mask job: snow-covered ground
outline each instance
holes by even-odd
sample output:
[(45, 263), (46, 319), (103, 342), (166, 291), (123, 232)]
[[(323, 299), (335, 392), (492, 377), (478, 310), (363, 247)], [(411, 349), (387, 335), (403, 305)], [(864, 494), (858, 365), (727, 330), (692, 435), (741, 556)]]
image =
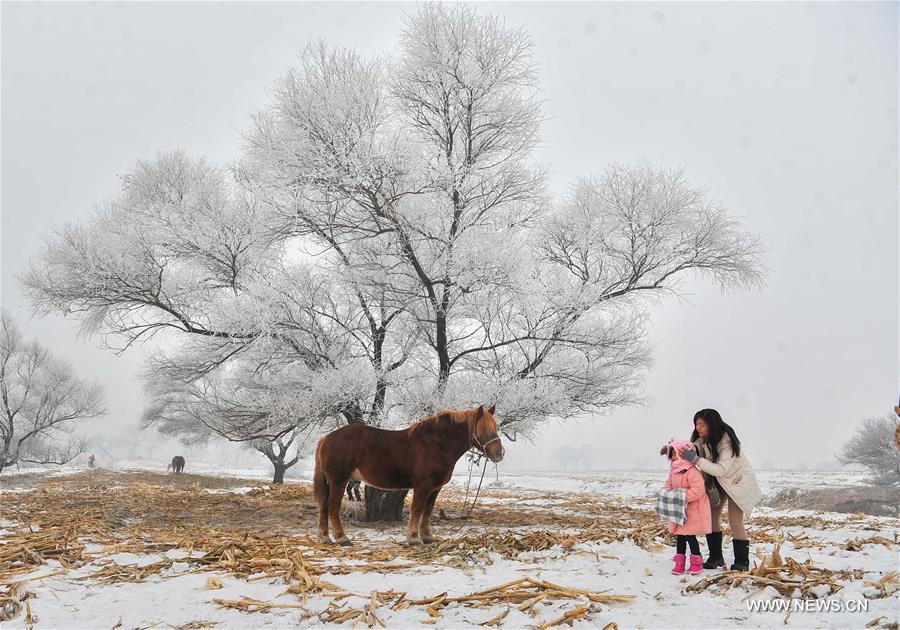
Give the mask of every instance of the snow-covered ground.
[[(625, 497), (651, 498), (665, 480), (665, 472), (641, 470), (613, 470), (607, 471), (572, 472), (510, 472), (502, 474), (502, 483), (505, 487), (534, 489), (549, 492), (566, 492)], [(769, 496), (788, 488), (809, 488), (865, 485), (866, 473), (862, 471), (813, 471), (781, 470), (757, 472), (758, 478), (765, 495)], [(455, 483), (466, 483), (468, 476), (458, 471), (454, 478)], [(485, 483), (490, 483), (493, 474), (490, 467), (486, 475)]]
[[(653, 496), (661, 475), (665, 479), (664, 466), (657, 470), (542, 471), (506, 471), (501, 468), (500, 475), (504, 483), (514, 486), (551, 491), (582, 492), (609, 492), (623, 496)], [(843, 469), (834, 471), (808, 470), (783, 470), (757, 471), (757, 475), (766, 495), (783, 489), (796, 487), (809, 488), (835, 486), (856, 486), (865, 484), (867, 475), (864, 470)], [(262, 459), (257, 465), (233, 465), (194, 460), (189, 457), (185, 471), (191, 473), (265, 480), (271, 480), (272, 467)], [(38, 467), (8, 468), (0, 472), (0, 479), (20, 473), (38, 472), (48, 476), (60, 476), (85, 471), (84, 464), (71, 465), (46, 469)], [(124, 459), (99, 467), (114, 470), (164, 471), (167, 462), (142, 459)], [(286, 478), (312, 480), (312, 462), (304, 460), (286, 472)], [(464, 457), (456, 466), (454, 484), (465, 484), (468, 479), (468, 462)], [(495, 478), (495, 469), (490, 463), (484, 480), (486, 485)], [(476, 484), (480, 471), (476, 468), (473, 473)]]
[[(787, 521), (778, 529), (785, 537), (780, 555), (824, 569), (858, 571), (852, 578), (837, 578), (840, 590), (810, 603), (811, 611), (751, 612), (751, 600), (782, 601), (774, 589), (753, 587), (710, 588), (694, 593), (685, 589), (718, 571), (692, 577), (670, 575), (672, 548), (643, 549), (630, 540), (581, 542), (505, 557), (486, 549), (473, 552), (471, 561), (461, 566), (440, 556), (409, 564), (409, 568), (379, 573), (353, 569), (362, 562), (337, 554), (332, 569), (318, 577), (351, 595), (338, 599), (317, 593), (298, 598), (281, 579), (241, 579), (220, 573), (198, 572), (185, 558), (202, 552), (179, 549), (143, 555), (119, 552), (104, 554), (102, 545), (89, 546), (98, 557), (76, 568), (65, 568), (53, 559), (32, 574), (14, 578), (35, 595), (27, 600), (35, 628), (99, 628), (204, 627), (202, 622), (220, 628), (327, 626), (318, 616), (330, 606), (359, 609), (373, 605), (374, 592), (406, 593), (407, 600), (421, 600), (445, 593), (451, 598), (474, 593), (526, 577), (595, 593), (636, 596), (632, 603), (608, 603), (548, 598), (526, 612), (506, 603), (480, 608), (454, 603), (438, 607), (434, 616), (422, 604), (396, 608), (378, 601), (371, 610), (389, 628), (412, 628), (423, 624), (447, 628), (477, 627), (505, 613), (498, 626), (514, 628), (534, 628), (563, 617), (566, 613), (588, 605), (588, 611), (571, 622), (574, 628), (602, 628), (613, 621), (621, 628), (823, 627), (838, 628), (888, 627), (898, 618), (898, 595), (873, 599), (879, 589), (871, 584), (898, 570), (898, 546), (870, 543), (852, 551), (850, 541), (880, 538), (896, 541), (897, 519), (817, 513), (813, 527)], [(581, 500), (587, 510), (596, 509), (598, 496), (614, 505), (645, 505), (666, 476), (660, 471), (614, 471), (583, 473), (503, 473), (498, 482), (490, 469), (485, 479), (480, 510), (513, 502), (523, 515), (533, 514), (537, 523), (502, 531), (473, 522), (454, 527), (444, 522), (435, 523), (435, 535), (445, 539), (472, 533), (523, 536), (548, 524), (538, 522), (542, 513), (576, 514)], [(784, 471), (759, 473), (766, 495), (786, 487), (858, 484), (863, 476), (844, 472)], [(172, 561), (166, 569), (139, 582), (105, 584), (84, 578), (111, 563), (142, 566), (161, 561)], [(372, 529), (349, 524), (347, 530), (358, 549), (393, 549), (403, 534), (401, 527)], [(749, 531), (772, 533), (777, 518), (811, 514), (763, 508), (756, 512)], [(285, 607), (250, 613), (222, 607), (212, 600), (241, 600), (245, 597)], [(258, 470), (209, 470), (218, 475), (267, 481)], [(212, 491), (232, 493), (237, 501), (252, 488), (236, 479), (234, 487)], [(15, 501), (16, 484), (10, 479), (3, 481), (4, 501)], [(4, 628), (26, 627), (25, 607)], [(469, 475), (461, 469), (450, 484), (463, 491)], [(773, 544), (756, 542), (755, 547), (771, 554)], [(0, 530), (0, 557), (8, 530)], [(209, 588), (210, 577), (217, 578), (222, 588)], [(11, 528), (21, 524), (3, 520), (1, 526)], [(131, 462), (129, 468), (141, 469), (140, 462)]]

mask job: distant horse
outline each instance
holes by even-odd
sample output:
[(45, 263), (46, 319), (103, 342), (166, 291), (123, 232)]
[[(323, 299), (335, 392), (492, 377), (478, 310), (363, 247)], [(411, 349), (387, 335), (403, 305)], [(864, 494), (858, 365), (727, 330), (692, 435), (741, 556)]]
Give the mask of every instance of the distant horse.
[(348, 483), (346, 489), (348, 500), (353, 501), (363, 501), (360, 490), (361, 481), (351, 478)]
[(181, 473), (185, 466), (185, 459), (181, 456), (175, 456), (167, 467), (167, 472), (171, 469), (175, 473)]
[(352, 424), (336, 430), (321, 439), (317, 445), (314, 481), (314, 492), (318, 506), (318, 533), (320, 542), (330, 542), (328, 521), (330, 517), (336, 544), (351, 545), (340, 522), (340, 508), (344, 494), (343, 490), (351, 478), (364, 480), (367, 485), (386, 490), (412, 488), (414, 492), (407, 534), (407, 544), (433, 543), (431, 517), (438, 493), (451, 478), (455, 464), (470, 448), (476, 448), (494, 462), (502, 461), (505, 452), (498, 434), (498, 427), (493, 416), (495, 406), (487, 410), (482, 405), (477, 409), (462, 411), (442, 411), (403, 430), (385, 430), (361, 424)]

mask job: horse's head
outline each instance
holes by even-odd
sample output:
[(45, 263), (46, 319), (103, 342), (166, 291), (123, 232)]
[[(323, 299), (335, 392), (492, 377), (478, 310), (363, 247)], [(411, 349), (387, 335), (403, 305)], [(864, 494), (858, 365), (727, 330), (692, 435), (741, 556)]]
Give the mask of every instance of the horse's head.
[(483, 406), (480, 406), (474, 413), (474, 420), (472, 424), (472, 439), (471, 444), (475, 446), (484, 453), (487, 458), (496, 463), (501, 461), (504, 458), (505, 450), (502, 445), (498, 427), (493, 415), (495, 409), (495, 405), (486, 411)]

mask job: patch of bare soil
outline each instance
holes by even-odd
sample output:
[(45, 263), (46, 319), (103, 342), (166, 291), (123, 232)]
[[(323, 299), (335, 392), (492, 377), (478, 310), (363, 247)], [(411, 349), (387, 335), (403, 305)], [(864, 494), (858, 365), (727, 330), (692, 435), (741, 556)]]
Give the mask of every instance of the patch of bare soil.
[(862, 486), (839, 487), (810, 489), (791, 488), (781, 491), (766, 503), (772, 507), (786, 509), (800, 509), (846, 513), (862, 513), (870, 515), (896, 517), (900, 516), (900, 488), (894, 487)]
[(44, 471), (22, 473), (2, 476), (2, 487), (7, 488), (18, 488), (25, 489), (47, 485), (54, 482), (77, 486), (93, 482), (110, 484), (119, 483), (120, 485), (141, 482), (162, 486), (181, 487), (195, 485), (204, 489), (223, 489), (241, 487), (260, 487), (266, 484), (258, 479), (245, 479), (237, 477), (221, 477), (199, 474), (144, 471), (114, 471), (97, 468), (73, 474), (56, 477), (47, 475)]
[[(70, 525), (76, 522), (89, 522), (93, 527), (113, 535), (124, 534), (138, 526), (144, 533), (171, 534), (200, 529), (263, 530), (286, 533), (311, 523), (314, 515), (311, 488), (308, 484), (288, 484), (268, 490), (262, 481), (186, 474), (94, 470), (67, 476), (47, 479), (36, 483), (32, 491), (9, 495), (0, 510), (3, 517), (13, 521), (38, 523), (44, 528)], [(237, 487), (254, 488), (246, 493), (207, 492)]]

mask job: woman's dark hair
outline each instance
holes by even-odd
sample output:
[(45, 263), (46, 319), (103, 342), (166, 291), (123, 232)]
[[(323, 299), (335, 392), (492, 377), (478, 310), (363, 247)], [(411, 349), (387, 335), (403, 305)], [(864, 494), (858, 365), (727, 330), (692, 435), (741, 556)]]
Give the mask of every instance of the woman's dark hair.
[(701, 418), (708, 427), (708, 434), (705, 440), (711, 451), (711, 461), (716, 462), (718, 459), (718, 446), (723, 436), (727, 434), (730, 440), (732, 451), (735, 457), (740, 456), (740, 442), (734, 430), (731, 426), (724, 422), (718, 411), (714, 409), (702, 409), (696, 413), (693, 420), (695, 427), (691, 437), (691, 442), (695, 442), (699, 438), (699, 434), (696, 428), (696, 421)]

